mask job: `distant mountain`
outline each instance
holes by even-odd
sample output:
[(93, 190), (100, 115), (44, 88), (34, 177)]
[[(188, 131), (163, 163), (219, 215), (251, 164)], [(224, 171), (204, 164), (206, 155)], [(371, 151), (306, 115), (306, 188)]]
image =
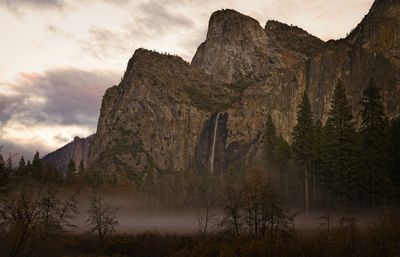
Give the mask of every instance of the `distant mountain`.
[(93, 140), (94, 134), (86, 138), (75, 137), (74, 140), (61, 148), (47, 155), (42, 158), (43, 163), (45, 164), (51, 165), (61, 172), (66, 172), (68, 164), (71, 159), (75, 162), (77, 167), (78, 167), (82, 159), (85, 168), (87, 165), (87, 161), (89, 150)]
[(341, 79), (351, 102), (354, 113), (357, 117), (360, 97), (370, 78), (374, 78), (383, 90), (386, 111), (389, 118), (395, 118), (400, 112), (400, 0), (377, 0), (361, 23), (344, 39), (325, 42), (299, 28), (274, 21), (268, 21), (264, 29), (256, 20), (233, 10), (221, 10), (211, 14), (206, 41), (199, 46), (190, 65), (178, 57), (164, 55), (142, 49), (137, 50), (129, 62), (123, 79), (119, 85), (109, 88), (104, 96), (97, 130), (90, 147), (87, 163), (89, 167), (105, 176), (116, 174), (119, 178), (136, 179), (149, 172), (161, 173), (167, 171), (195, 172), (199, 173), (223, 171), (230, 166), (237, 167), (250, 158), (257, 159), (262, 155), (262, 135), (267, 115), (271, 115), (279, 133), (288, 141), (295, 123), (297, 107), (304, 92), (308, 93), (316, 119), (325, 122), (330, 106), (330, 101), (336, 82)]

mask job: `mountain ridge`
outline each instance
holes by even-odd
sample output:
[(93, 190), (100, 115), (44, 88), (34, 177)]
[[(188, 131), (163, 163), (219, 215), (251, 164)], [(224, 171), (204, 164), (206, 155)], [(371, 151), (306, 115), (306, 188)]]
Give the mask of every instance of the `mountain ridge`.
[[(254, 19), (230, 9), (217, 11), (211, 15), (206, 40), (199, 46), (190, 65), (179, 57), (162, 55), (143, 49), (137, 50), (129, 62), (123, 79), (119, 85), (108, 89), (104, 97), (96, 135), (88, 157), (91, 168), (106, 176), (113, 174), (130, 179), (140, 179), (146, 174), (156, 174), (166, 171), (191, 171), (199, 173), (209, 172), (211, 158), (215, 166), (215, 172), (220, 172), (231, 166), (239, 168), (242, 162), (248, 159), (259, 159), (262, 155), (262, 133), (267, 115), (271, 115), (279, 134), (289, 141), (296, 118), (297, 107), (304, 92), (308, 92), (315, 119), (325, 121), (330, 107), (330, 101), (335, 84), (341, 79), (346, 88), (354, 114), (358, 114), (358, 104), (363, 89), (371, 77), (381, 83), (388, 117), (393, 118), (400, 113), (400, 66), (396, 54), (399, 48), (399, 36), (391, 34), (392, 29), (400, 24), (399, 18), (391, 15), (400, 11), (399, 1), (385, 0), (375, 2), (370, 11), (352, 33), (344, 39), (325, 42), (296, 27), (273, 21), (267, 22), (264, 28)], [(382, 28), (380, 33), (367, 29), (370, 23), (373, 28)], [(391, 17), (388, 24), (387, 17)], [(121, 130), (115, 129), (117, 125)]]

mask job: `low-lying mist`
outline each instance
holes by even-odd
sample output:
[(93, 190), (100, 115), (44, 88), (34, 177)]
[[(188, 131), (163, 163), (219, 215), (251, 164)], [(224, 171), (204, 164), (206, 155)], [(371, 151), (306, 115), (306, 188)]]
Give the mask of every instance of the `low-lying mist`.
[[(201, 207), (196, 208), (192, 207), (179, 207), (172, 209), (162, 207), (156, 208), (147, 199), (136, 196), (128, 196), (117, 193), (111, 193), (104, 196), (105, 203), (111, 207), (117, 209), (117, 217), (118, 225), (116, 229), (116, 233), (125, 233), (129, 234), (134, 233), (154, 232), (180, 234), (195, 234), (201, 232), (201, 219), (204, 218), (204, 213)], [(298, 230), (319, 230), (326, 226), (327, 219), (329, 219), (331, 229), (332, 228), (338, 227), (343, 219), (352, 220), (356, 223), (359, 228), (365, 227), (385, 213), (390, 212), (390, 209), (383, 208), (375, 211), (357, 212), (338, 212), (311, 211), (307, 212), (297, 209), (290, 209), (290, 212), (295, 214), (294, 223), (294, 227)], [(74, 233), (83, 233), (88, 231), (87, 221), (90, 204), (89, 196), (80, 195), (78, 198), (78, 212), (77, 216), (73, 218), (72, 222), (74, 226), (67, 228), (67, 231)], [(217, 231), (224, 216), (222, 208), (210, 209), (208, 231), (213, 232)]]

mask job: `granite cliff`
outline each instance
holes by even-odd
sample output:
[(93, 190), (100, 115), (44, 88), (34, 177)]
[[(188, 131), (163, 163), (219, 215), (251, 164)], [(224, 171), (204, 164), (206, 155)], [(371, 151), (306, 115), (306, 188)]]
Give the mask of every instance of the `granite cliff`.
[[(226, 109), (239, 98), (238, 93), (227, 84), (215, 79), (211, 76), (197, 70), (179, 57), (165, 55), (142, 49), (137, 49), (130, 60), (124, 76), (120, 84), (108, 89), (104, 96), (96, 135), (89, 154), (89, 163), (92, 169), (101, 170), (105, 167), (107, 171), (120, 171), (119, 174), (124, 174), (133, 179), (139, 174), (151, 170), (158, 172), (167, 170), (172, 171), (186, 171), (194, 168), (198, 159), (199, 154), (196, 150), (205, 133), (205, 127), (214, 121), (210, 114)], [(211, 144), (211, 140), (208, 136), (202, 144)]]
[(94, 135), (90, 136), (85, 138), (75, 137), (74, 140), (61, 148), (43, 157), (42, 159), (45, 165), (47, 164), (51, 165), (55, 168), (61, 172), (65, 173), (67, 169), (68, 164), (72, 158), (75, 163), (78, 168), (78, 166), (82, 160), (84, 167), (86, 167), (88, 158), (89, 150), (93, 141)]
[(231, 165), (239, 167), (242, 161), (251, 158), (259, 158), (261, 154), (262, 133), (267, 115), (271, 115), (280, 135), (289, 141), (296, 119), (296, 110), (304, 91), (308, 93), (316, 119), (325, 121), (333, 89), (339, 78), (343, 81), (356, 118), (361, 94), (369, 79), (373, 78), (382, 86), (388, 118), (396, 117), (400, 112), (400, 0), (377, 0), (359, 25), (344, 39), (325, 42), (299, 28), (274, 21), (268, 21), (264, 28), (256, 20), (233, 10), (221, 10), (213, 13), (210, 19), (206, 40), (200, 45), (190, 65), (177, 56), (164, 55), (142, 49), (137, 50), (129, 62), (124, 77), (119, 85), (109, 88), (104, 96), (97, 131), (90, 148), (88, 159), (88, 166), (106, 176), (113, 174), (131, 179), (139, 179), (151, 170), (157, 173), (165, 171), (221, 172)]

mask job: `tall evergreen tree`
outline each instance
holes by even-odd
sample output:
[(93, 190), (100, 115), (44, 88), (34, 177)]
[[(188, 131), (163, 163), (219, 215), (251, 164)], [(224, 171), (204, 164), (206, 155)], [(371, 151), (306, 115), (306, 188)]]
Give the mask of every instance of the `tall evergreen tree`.
[(366, 203), (374, 205), (381, 203), (385, 199), (385, 195), (389, 186), (389, 180), (385, 168), (385, 143), (386, 139), (385, 130), (385, 117), (383, 101), (380, 91), (373, 79), (371, 79), (367, 87), (365, 89), (361, 101), (360, 115), (362, 119), (360, 132), (361, 136), (362, 159), (361, 166), (361, 170), (363, 173), (363, 181), (365, 197), (364, 199)]
[(18, 174), (21, 176), (25, 175), (26, 171), (26, 164), (25, 160), (23, 156), (21, 156), (18, 167)]
[(74, 173), (75, 171), (76, 173), (76, 165), (73, 159), (71, 159), (68, 164), (67, 168), (68, 172)]
[(33, 177), (39, 180), (43, 179), (43, 174), (41, 161), (39, 156), (39, 152), (37, 150), (33, 158), (32, 162), (32, 166), (31, 170), (32, 174)]
[(318, 200), (318, 188), (321, 187), (322, 182), (323, 170), (324, 166), (323, 155), (323, 126), (321, 121), (317, 120), (314, 127), (314, 154), (315, 152), (313, 167), (313, 190), (314, 200)]
[(5, 162), (2, 154), (0, 152), (0, 173), (3, 173), (4, 172), (6, 167), (5, 166)]
[(8, 176), (7, 172), (6, 171), (6, 166), (5, 162), (1, 153), (1, 145), (0, 148), (0, 194), (4, 189), (3, 187), (7, 184)]
[(327, 143), (326, 147), (328, 147), (327, 158), (328, 167), (332, 176), (331, 179), (331, 186), (339, 200), (340, 201), (349, 204), (354, 203), (357, 192), (355, 192), (357, 180), (356, 155), (357, 157), (356, 148), (356, 134), (351, 107), (346, 96), (344, 87), (340, 80), (339, 80), (335, 88), (331, 104), (331, 107), (328, 118), (330, 121), (330, 129), (327, 135)]
[(12, 157), (11, 153), (9, 153), (9, 156), (6, 162), (6, 169), (8, 173), (9, 174), (13, 173), (14, 169), (13, 171), (13, 155)]
[(32, 174), (32, 165), (29, 159), (26, 164), (25, 172), (27, 176), (31, 176)]
[(335, 196), (334, 191), (335, 173), (332, 167), (332, 156), (334, 156), (334, 150), (331, 146), (335, 145), (331, 142), (335, 140), (334, 136), (334, 130), (332, 121), (329, 116), (322, 130), (322, 140), (321, 147), (322, 161), (319, 167), (319, 175), (321, 183), (321, 188), (323, 189), (324, 197), (327, 200), (325, 205), (329, 210), (334, 204)]
[(281, 135), (280, 137), (277, 137), (276, 146), (276, 150), (275, 152), (277, 169), (278, 169), (280, 176), (280, 187), (286, 197), (289, 197), (289, 181), (288, 183), (289, 178), (290, 162), (291, 155), (290, 146)]
[(1, 177), (5, 176), (6, 172), (6, 165), (2, 154), (0, 152), (0, 177)]
[(268, 115), (266, 123), (266, 127), (264, 133), (264, 150), (266, 163), (268, 167), (266, 168), (269, 170), (273, 170), (277, 167), (275, 167), (276, 163), (276, 150), (277, 138), (275, 126), (270, 115)]
[(297, 162), (300, 166), (304, 173), (304, 186), (305, 210), (308, 211), (309, 209), (309, 175), (311, 171), (314, 158), (314, 135), (313, 116), (310, 103), (308, 97), (306, 93), (304, 93), (301, 103), (298, 107), (297, 118), (297, 123), (294, 129), (292, 136), (293, 144), (293, 148), (295, 156)]
[(67, 171), (65, 175), (65, 180), (68, 182), (72, 182), (74, 181), (76, 170), (77, 172), (76, 165), (73, 159), (69, 159), (71, 160), (69, 161), (67, 167)]

